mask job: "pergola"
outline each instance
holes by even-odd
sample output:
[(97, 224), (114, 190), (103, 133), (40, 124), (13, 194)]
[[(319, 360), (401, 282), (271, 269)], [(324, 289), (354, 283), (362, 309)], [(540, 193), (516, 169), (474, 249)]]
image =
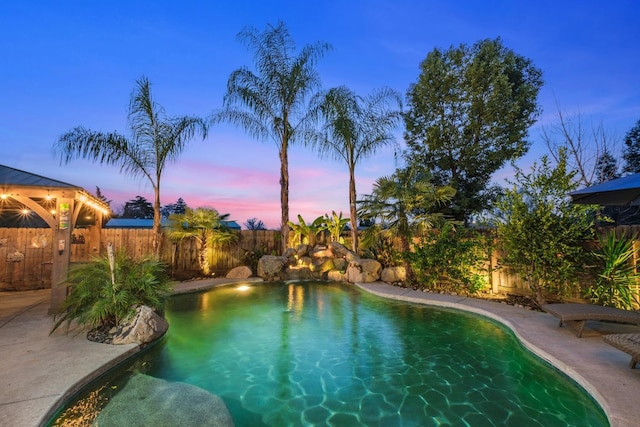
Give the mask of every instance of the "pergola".
[(54, 312), (60, 307), (67, 295), (67, 287), (66, 283), (70, 261), (70, 247), (72, 236), (72, 232), (76, 225), (81, 211), (87, 209), (93, 211), (97, 233), (96, 239), (99, 248), (100, 231), (104, 217), (110, 215), (109, 206), (87, 192), (83, 188), (63, 182), (6, 166), (0, 164), (0, 213), (27, 213), (32, 212), (38, 215), (53, 232), (53, 241), (51, 279), (52, 289), (50, 311)]

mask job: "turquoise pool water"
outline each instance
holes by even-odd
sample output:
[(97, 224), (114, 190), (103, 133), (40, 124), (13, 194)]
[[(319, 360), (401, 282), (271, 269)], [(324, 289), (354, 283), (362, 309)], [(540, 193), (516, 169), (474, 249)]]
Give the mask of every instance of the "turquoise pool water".
[(286, 426), (321, 425), (344, 426), (607, 426), (608, 422), (602, 410), (579, 386), (525, 349), (508, 329), (497, 323), (475, 315), (379, 298), (344, 284), (303, 282), (299, 283), (253, 284), (242, 290), (236, 285), (200, 293), (176, 296), (171, 299), (166, 312), (170, 327), (166, 339), (83, 395), (68, 411), (80, 418), (107, 402), (109, 397), (125, 384), (132, 371), (141, 370), (151, 376), (195, 385), (222, 397), (238, 426)]

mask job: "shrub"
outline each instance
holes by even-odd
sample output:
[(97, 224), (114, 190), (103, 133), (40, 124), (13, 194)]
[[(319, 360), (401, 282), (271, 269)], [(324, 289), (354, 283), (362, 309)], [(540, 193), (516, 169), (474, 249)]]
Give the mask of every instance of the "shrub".
[(546, 294), (565, 296), (574, 295), (578, 286), (580, 273), (586, 259), (587, 252), (584, 248), (584, 241), (593, 237), (593, 206), (572, 204), (568, 193), (576, 189), (575, 172), (568, 170), (565, 151), (561, 151), (558, 162), (553, 168), (547, 156), (543, 156), (540, 164), (534, 164), (529, 175), (517, 168), (513, 188), (506, 190), (496, 204), (496, 210), (494, 214), (499, 240), (505, 252), (503, 263), (513, 268), (528, 284), (537, 303), (543, 305), (546, 301)]
[(75, 320), (80, 324), (92, 328), (119, 326), (122, 321), (132, 316), (137, 305), (146, 305), (157, 311), (162, 311), (166, 297), (173, 291), (164, 265), (154, 259), (134, 260), (126, 256), (125, 251), (117, 251), (115, 255), (114, 283), (112, 279), (108, 256), (95, 257), (93, 261), (72, 268), (69, 273), (68, 283), (72, 285), (71, 292), (55, 317), (55, 322), (52, 332), (64, 322), (68, 325)]
[(383, 268), (398, 266), (402, 265), (402, 257), (400, 251), (394, 248), (393, 236), (375, 227), (370, 227), (365, 233), (365, 237), (362, 242), (362, 253), (365, 258), (377, 260)]
[(411, 264), (419, 284), (423, 287), (433, 289), (443, 284), (443, 280), (457, 289), (463, 288), (470, 293), (480, 292), (487, 285), (486, 274), (482, 274), (486, 270), (487, 252), (487, 243), (479, 232), (462, 228), (456, 229), (450, 222), (445, 222), (439, 231), (432, 233), (430, 238), (424, 240), (414, 246), (414, 251), (404, 254)]

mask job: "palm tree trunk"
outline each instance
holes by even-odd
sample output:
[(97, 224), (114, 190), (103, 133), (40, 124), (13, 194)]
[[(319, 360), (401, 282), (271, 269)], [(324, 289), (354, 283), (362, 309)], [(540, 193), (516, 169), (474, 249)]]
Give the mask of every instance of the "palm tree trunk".
[(281, 190), (281, 254), (284, 254), (288, 245), (289, 223), (289, 185), (288, 162), (288, 144), (285, 136), (283, 136), (280, 150), (281, 172), (280, 180)]
[[(406, 273), (406, 285), (415, 289), (418, 286), (416, 277), (411, 265), (406, 256), (402, 257)], [(409, 242), (407, 236), (403, 235), (400, 236), (402, 252), (404, 256), (404, 254), (408, 254), (410, 250)]]
[(206, 231), (203, 230), (200, 237), (199, 264), (201, 271), (207, 277), (210, 273), (210, 268), (207, 256), (208, 248), (208, 241)]
[(157, 177), (156, 185), (155, 187), (154, 202), (153, 237), (152, 243), (154, 252), (154, 257), (156, 260), (160, 260), (161, 246), (161, 237), (162, 233), (161, 228), (160, 198), (160, 190), (159, 186), (160, 181), (160, 177)]
[(357, 195), (356, 191), (355, 178), (354, 167), (350, 167), (349, 195), (350, 209), (351, 237), (352, 235), (352, 249), (355, 254), (358, 250), (358, 233), (357, 220), (356, 199)]

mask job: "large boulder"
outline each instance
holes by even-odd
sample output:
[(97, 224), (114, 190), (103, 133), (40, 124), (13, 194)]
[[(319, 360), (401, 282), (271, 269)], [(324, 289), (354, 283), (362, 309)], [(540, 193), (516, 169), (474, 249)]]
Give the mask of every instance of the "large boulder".
[(342, 271), (346, 270), (348, 263), (344, 258), (335, 258), (334, 260), (333, 258), (334, 268), (337, 270)]
[(378, 261), (369, 259), (357, 259), (350, 262), (350, 263), (346, 271), (346, 278), (348, 282), (355, 283), (368, 283), (378, 281), (380, 278), (380, 274), (382, 267)]
[(349, 253), (353, 254), (354, 253), (345, 247), (345, 246), (338, 242), (330, 242), (328, 246), (335, 255), (336, 257), (340, 257), (345, 258)]
[(393, 267), (387, 267), (382, 270), (381, 276), (381, 280), (388, 283), (397, 283), (406, 281), (406, 271), (404, 266), (397, 266)]
[(288, 258), (296, 256), (296, 249), (291, 248), (287, 248), (285, 252), (282, 256), (285, 258)]
[(266, 281), (273, 281), (282, 280), (283, 276), (283, 269), (287, 262), (287, 257), (278, 256), (270, 255), (265, 255), (258, 260), (257, 275), (262, 278)]
[(327, 280), (332, 281), (342, 282), (347, 281), (346, 278), (346, 274), (342, 272), (339, 270), (332, 270), (327, 273)]
[(310, 256), (314, 258), (332, 258), (335, 256), (333, 252), (330, 247), (325, 246), (321, 245), (316, 245), (309, 253)]
[(299, 244), (295, 251), (295, 255), (299, 258), (300, 258), (308, 254), (309, 252), (309, 245), (305, 244)]
[(334, 259), (327, 259), (322, 262), (318, 263), (314, 263), (312, 266), (312, 271), (322, 274), (335, 269)]
[(163, 336), (167, 331), (169, 326), (166, 320), (158, 315), (152, 308), (143, 305), (138, 307), (134, 316), (122, 326), (117, 331), (113, 339), (112, 343), (117, 345), (135, 343), (133, 344), (143, 345), (151, 342)]
[(196, 426), (219, 427), (233, 427), (234, 423), (228, 410), (221, 398), (195, 386), (184, 383), (166, 381), (141, 374), (135, 374), (117, 394), (112, 397), (95, 420), (95, 424), (101, 427), (140, 426)]
[(308, 280), (316, 278), (312, 272), (309, 267), (287, 267), (284, 272), (284, 280)]
[(247, 266), (241, 266), (233, 268), (227, 273), (226, 278), (239, 279), (244, 279), (249, 278), (253, 275), (251, 268)]

